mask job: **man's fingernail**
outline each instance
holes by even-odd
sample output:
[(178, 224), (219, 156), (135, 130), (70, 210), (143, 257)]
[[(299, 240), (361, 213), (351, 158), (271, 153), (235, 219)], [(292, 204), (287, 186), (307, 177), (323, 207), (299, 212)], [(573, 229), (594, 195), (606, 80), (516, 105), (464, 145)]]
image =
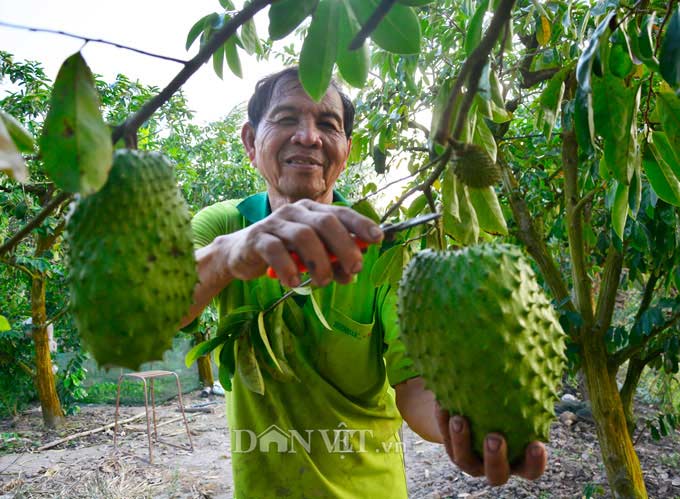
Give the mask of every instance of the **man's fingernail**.
[(543, 452), (543, 450), (541, 446), (537, 445), (532, 445), (530, 448), (530, 455), (533, 457), (537, 458), (542, 456)]
[(488, 451), (493, 452), (497, 452), (501, 446), (501, 442), (499, 438), (495, 437), (487, 437), (486, 442), (486, 447)]
[(370, 236), (375, 239), (379, 239), (381, 238), (383, 234), (382, 230), (378, 227), (374, 225), (369, 231)]
[(352, 266), (351, 273), (356, 274), (357, 274), (361, 271), (362, 267), (363, 266), (362, 261), (358, 261)]
[(458, 416), (456, 416), (452, 418), (452, 428), (454, 432), (459, 433), (462, 431), (463, 427), (463, 423), (462, 419)]
[(299, 286), (301, 281), (300, 280), (299, 276), (294, 276), (289, 279), (289, 287), (297, 287)]

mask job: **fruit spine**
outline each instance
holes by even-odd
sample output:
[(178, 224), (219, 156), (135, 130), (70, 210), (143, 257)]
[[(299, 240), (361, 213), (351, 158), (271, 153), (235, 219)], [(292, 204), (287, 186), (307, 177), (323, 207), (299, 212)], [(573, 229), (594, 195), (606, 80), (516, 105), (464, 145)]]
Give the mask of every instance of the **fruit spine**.
[(403, 339), (409, 353), (427, 385), (436, 395), (440, 405), (451, 413), (465, 415), (471, 423), (474, 449), (482, 456), (484, 437), (490, 432), (499, 432), (505, 435), (508, 446), (508, 456), (511, 462), (521, 458), (528, 443), (534, 440), (547, 441), (565, 361), (564, 335), (552, 307), (537, 282), (533, 271), (518, 248), (499, 244), (485, 244), (450, 252), (423, 251), (413, 258), (404, 273), (399, 289), (399, 315)]
[(160, 153), (120, 150), (115, 153), (113, 165), (106, 184), (99, 192), (79, 200), (67, 226), (70, 268), (69, 279), (72, 307), (79, 332), (98, 363), (105, 366), (117, 365), (137, 370), (141, 363), (162, 359), (163, 352), (170, 348), (181, 319), (188, 311), (193, 299), (193, 289), (197, 281), (189, 213), (185, 202), (175, 183), (171, 165)]

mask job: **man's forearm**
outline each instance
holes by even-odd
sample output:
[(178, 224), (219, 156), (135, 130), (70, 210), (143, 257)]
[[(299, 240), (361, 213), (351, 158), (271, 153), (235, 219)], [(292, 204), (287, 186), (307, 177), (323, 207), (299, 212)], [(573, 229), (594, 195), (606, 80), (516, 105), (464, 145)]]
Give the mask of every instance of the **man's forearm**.
[(233, 280), (233, 277), (224, 263), (224, 259), (220, 256), (224, 254), (224, 245), (229, 244), (228, 236), (220, 236), (211, 243), (195, 252), (199, 281), (194, 289), (193, 304), (183, 319), (180, 327), (184, 327), (193, 321), (205, 308), (216, 295)]
[(443, 443), (443, 439), (436, 418), (436, 402), (435, 395), (429, 390), (425, 389), (425, 383), (422, 377), (417, 377), (408, 380), (395, 386), (397, 406), (402, 416), (412, 430), (426, 440), (437, 443)]

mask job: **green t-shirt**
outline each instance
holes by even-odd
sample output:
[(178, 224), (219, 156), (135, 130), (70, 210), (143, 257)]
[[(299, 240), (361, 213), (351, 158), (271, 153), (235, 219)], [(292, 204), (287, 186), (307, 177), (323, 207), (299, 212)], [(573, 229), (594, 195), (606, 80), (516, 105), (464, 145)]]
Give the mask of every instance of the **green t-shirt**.
[[(227, 415), (230, 428), (235, 496), (241, 499), (280, 497), (304, 498), (406, 498), (407, 494), (401, 442), (398, 433), (402, 423), (392, 386), (416, 375), (398, 336), (394, 293), (388, 287), (374, 288), (370, 278), (371, 268), (379, 256), (380, 246), (372, 245), (365, 254), (363, 269), (351, 285), (333, 284), (314, 290), (314, 297), (333, 331), (325, 329), (314, 312), (310, 299), (300, 296), (288, 300), (291, 306), (301, 308), (305, 331), (294, 331), (292, 352), (287, 355), (288, 363), (300, 381), (279, 382), (263, 370), (266, 392), (262, 396), (249, 391), (236, 373), (231, 393), (227, 393)], [(206, 246), (217, 236), (236, 231), (269, 215), (270, 209), (266, 192), (238, 201), (221, 202), (204, 209), (194, 217), (193, 226), (196, 247)], [(275, 299), (285, 291), (278, 280), (263, 277), (250, 281), (234, 281), (216, 298), (220, 320), (236, 307)], [(345, 202), (336, 194), (333, 201)]]

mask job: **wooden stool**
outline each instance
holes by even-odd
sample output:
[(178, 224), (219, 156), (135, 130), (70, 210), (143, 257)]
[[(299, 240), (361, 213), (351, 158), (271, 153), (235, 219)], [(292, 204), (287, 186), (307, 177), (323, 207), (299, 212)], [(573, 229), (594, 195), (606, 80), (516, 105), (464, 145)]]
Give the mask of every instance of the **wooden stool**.
[(178, 396), (178, 404), (181, 411), (189, 442), (189, 449), (192, 453), (194, 450), (182, 400), (182, 392), (179, 377), (175, 372), (162, 370), (152, 370), (139, 372), (120, 374), (118, 381), (115, 418), (114, 423), (114, 448), (117, 447), (117, 426), (119, 413), (121, 384), (123, 378), (127, 377), (140, 380), (144, 383), (144, 397), (146, 416), (147, 430), (149, 453), (149, 463), (153, 464), (152, 438), (151, 434), (148, 401), (148, 393), (147, 378), (150, 382), (153, 425), (154, 428), (153, 433), (155, 441), (175, 447), (185, 449), (172, 443), (165, 441), (161, 441), (158, 436), (155, 406), (154, 381), (155, 378), (166, 376), (174, 376), (176, 381)]

